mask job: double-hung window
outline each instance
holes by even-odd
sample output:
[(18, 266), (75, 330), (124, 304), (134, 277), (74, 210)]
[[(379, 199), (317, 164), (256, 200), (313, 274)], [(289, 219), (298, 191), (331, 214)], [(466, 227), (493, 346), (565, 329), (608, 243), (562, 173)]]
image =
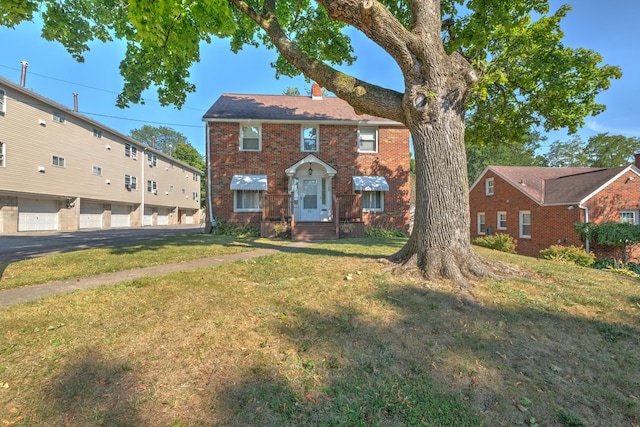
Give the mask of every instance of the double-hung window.
[(363, 211), (371, 211), (375, 212), (384, 210), (384, 191), (362, 191), (362, 205)]
[(484, 212), (478, 212), (477, 215), (477, 234), (482, 235), (486, 234), (486, 216)]
[(102, 174), (102, 168), (99, 166), (93, 165), (92, 169), (92, 173), (95, 175), (101, 176)]
[(0, 142), (0, 167), (5, 167), (5, 160), (6, 156), (5, 151), (6, 144)]
[(504, 212), (498, 212), (497, 215), (497, 229), (500, 230), (506, 230), (507, 228), (507, 213), (503, 211)]
[(318, 134), (318, 128), (311, 126), (306, 126), (302, 125), (302, 152), (315, 152), (319, 151)]
[(125, 187), (128, 189), (136, 189), (137, 187), (137, 177), (128, 175), (125, 175)]
[(152, 153), (148, 153), (147, 157), (148, 163), (149, 166), (156, 167), (157, 165), (157, 155), (156, 155)]
[(131, 159), (137, 160), (137, 149), (136, 147), (132, 145), (127, 143), (126, 145), (125, 143), (125, 156), (128, 157), (133, 158)]
[(261, 151), (261, 127), (258, 125), (241, 125), (240, 130), (240, 151)]
[(65, 158), (60, 156), (53, 155), (52, 158), (52, 165), (64, 168), (65, 166)]
[(100, 139), (102, 138), (102, 131), (96, 128), (93, 128), (93, 136)]
[(621, 210), (620, 213), (620, 223), (638, 224), (639, 219), (638, 216), (638, 211), (636, 210)]
[(66, 122), (66, 116), (62, 113), (58, 111), (53, 111), (53, 121), (56, 122), (63, 124)]
[(531, 238), (531, 211), (519, 211), (519, 238)]
[(148, 180), (147, 183), (147, 191), (154, 194), (157, 194), (157, 183), (156, 181)]
[(494, 178), (489, 178), (485, 180), (485, 194), (488, 196), (493, 196), (494, 194)]
[(374, 127), (360, 127), (358, 130), (358, 152), (378, 152), (378, 129)]
[(256, 190), (234, 190), (234, 206), (236, 211), (245, 211), (249, 212), (262, 210), (262, 196), (263, 192)]
[(5, 90), (1, 89), (0, 90), (0, 115), (4, 115), (6, 112), (6, 94)]

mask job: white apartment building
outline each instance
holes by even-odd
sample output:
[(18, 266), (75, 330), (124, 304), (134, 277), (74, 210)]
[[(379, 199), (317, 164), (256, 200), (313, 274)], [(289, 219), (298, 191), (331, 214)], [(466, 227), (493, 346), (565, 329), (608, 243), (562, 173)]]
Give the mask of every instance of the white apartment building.
[(143, 144), (100, 123), (0, 76), (0, 234), (45, 230), (68, 231), (120, 227), (155, 226), (196, 223), (200, 221), (200, 189), (201, 171)]

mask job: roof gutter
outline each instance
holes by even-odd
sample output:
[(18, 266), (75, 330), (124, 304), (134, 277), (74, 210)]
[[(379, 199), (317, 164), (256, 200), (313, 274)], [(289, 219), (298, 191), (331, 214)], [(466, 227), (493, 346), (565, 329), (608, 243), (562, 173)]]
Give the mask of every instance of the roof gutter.
[[(588, 223), (589, 221), (589, 211), (588, 207), (578, 204), (578, 206), (579, 208), (584, 210), (585, 212), (585, 221), (583, 222)], [(586, 253), (589, 253), (590, 251), (590, 242), (588, 238), (589, 237), (585, 238), (585, 249)]]

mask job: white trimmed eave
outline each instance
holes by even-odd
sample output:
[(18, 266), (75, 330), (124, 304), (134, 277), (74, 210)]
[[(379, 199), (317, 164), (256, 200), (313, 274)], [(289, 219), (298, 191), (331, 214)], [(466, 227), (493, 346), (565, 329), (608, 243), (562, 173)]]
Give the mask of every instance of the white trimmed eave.
[(329, 165), (312, 154), (308, 155), (285, 170), (286, 176), (292, 177), (295, 175), (298, 168), (303, 165), (312, 163), (317, 164), (323, 167), (326, 171), (327, 175), (332, 177), (336, 175), (337, 171)]
[(497, 176), (515, 188), (519, 191), (524, 195), (536, 203), (540, 206), (549, 206), (551, 205), (546, 205), (533, 197), (521, 189), (518, 184), (509, 179), (495, 170), (489, 166), (485, 168), (485, 169), (476, 180), (471, 188), (470, 187), (469, 194), (472, 190), (478, 184), (489, 170), (490, 170)]
[(352, 125), (375, 126), (383, 126), (406, 127), (404, 124), (393, 121), (382, 121), (360, 120), (327, 120), (302, 117), (298, 119), (277, 120), (269, 119), (254, 119), (232, 118), (204, 118), (203, 116), (202, 121), (206, 123), (262, 123), (285, 124), (302, 124), (309, 123), (331, 125)]
[(607, 187), (612, 184), (615, 180), (619, 179), (622, 175), (630, 171), (634, 173), (640, 178), (640, 170), (634, 165), (629, 165), (608, 181), (599, 187), (591, 193), (577, 203), (582, 205)]

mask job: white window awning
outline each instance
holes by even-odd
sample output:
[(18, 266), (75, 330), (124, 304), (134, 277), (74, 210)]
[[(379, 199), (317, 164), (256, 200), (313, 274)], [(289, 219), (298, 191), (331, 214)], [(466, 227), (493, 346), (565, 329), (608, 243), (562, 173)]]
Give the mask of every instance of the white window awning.
[(380, 176), (353, 176), (354, 190), (359, 191), (389, 191), (389, 186), (385, 178)]
[(267, 191), (267, 175), (234, 175), (231, 181), (230, 188), (232, 190), (240, 190)]

